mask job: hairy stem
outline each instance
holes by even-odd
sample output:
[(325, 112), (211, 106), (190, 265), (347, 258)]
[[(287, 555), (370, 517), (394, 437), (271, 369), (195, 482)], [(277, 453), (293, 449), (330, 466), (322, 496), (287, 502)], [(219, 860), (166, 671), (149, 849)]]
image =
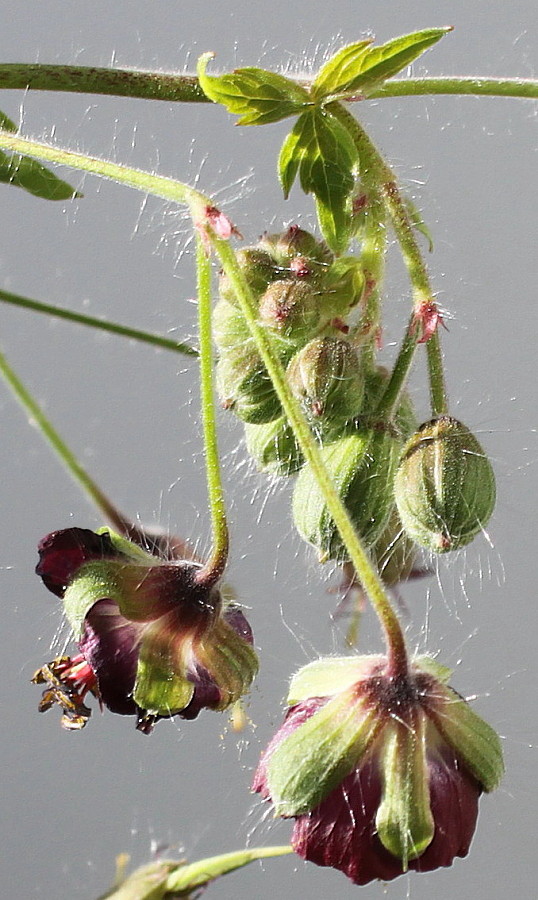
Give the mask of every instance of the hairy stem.
[(224, 571), (227, 562), (229, 546), (229, 537), (220, 469), (219, 451), (218, 451), (213, 380), (213, 360), (212, 331), (211, 264), (199, 233), (197, 239), (197, 270), (200, 358), (200, 375), (201, 401), (208, 494), (212, 525), (212, 551), (207, 561), (198, 574), (197, 581), (209, 584), (217, 583)]
[(198, 351), (187, 343), (175, 341), (165, 337), (100, 319), (73, 311), (40, 302), (9, 292), (0, 289), (0, 301), (9, 304), (53, 317), (59, 318), (85, 326), (104, 331), (188, 356), (198, 356)]
[[(9, 63), (0, 65), (0, 89), (13, 89), (61, 92), (88, 93), (173, 102), (210, 102), (201, 89), (196, 74), (177, 74), (124, 69), (44, 64)], [(530, 99), (538, 97), (538, 80), (523, 78), (496, 78), (476, 76), (443, 76), (430, 78), (389, 79), (383, 86), (370, 94), (369, 99), (427, 95), (470, 95)], [(302, 80), (302, 84), (308, 89), (310, 82)]]

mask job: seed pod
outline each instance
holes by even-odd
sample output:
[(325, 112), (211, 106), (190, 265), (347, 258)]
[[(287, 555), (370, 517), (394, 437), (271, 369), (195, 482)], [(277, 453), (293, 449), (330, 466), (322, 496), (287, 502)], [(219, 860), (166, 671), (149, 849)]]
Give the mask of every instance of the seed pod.
[(216, 369), (218, 391), (224, 406), (229, 409), (233, 409), (237, 416), (245, 422), (254, 423), (268, 422), (281, 416), (281, 405), (270, 378), (264, 365), (256, 350), (253, 341), (250, 341), (232, 353), (228, 353), (219, 359)]
[[(357, 532), (367, 547), (371, 547), (380, 537), (387, 522), (392, 506), (392, 483), (401, 445), (389, 431), (362, 428), (350, 432), (321, 448), (323, 460), (349, 513)], [(348, 555), (310, 466), (305, 464), (298, 477), (293, 498), (293, 516), (296, 527), (302, 538), (318, 549), (321, 561), (332, 559), (342, 562), (348, 560)]]
[(465, 425), (450, 416), (443, 416), (426, 423), (409, 439), (403, 450), (395, 479), (395, 497), (400, 517), (408, 535), (419, 545), (438, 553), (459, 549), (469, 543), (488, 522), (495, 504), (495, 479), (491, 465), (478, 441)]
[[(267, 252), (257, 247), (247, 247), (238, 250), (236, 254), (238, 263), (256, 299), (262, 295), (270, 283), (276, 280), (281, 276), (279, 267)], [(219, 279), (219, 296), (234, 306), (238, 305), (235, 293), (226, 274), (222, 273)]]
[(319, 326), (321, 317), (318, 301), (318, 296), (311, 286), (301, 281), (288, 279), (277, 281), (269, 286), (260, 301), (259, 313), (261, 322), (277, 334), (296, 346), (301, 346), (315, 333)]
[(358, 357), (350, 343), (342, 339), (326, 337), (312, 339), (292, 359), (287, 370), (287, 377), (294, 394), (300, 401), (307, 417), (316, 430), (327, 433), (343, 427), (345, 422), (357, 415), (361, 408), (364, 390), (364, 382)]
[[(370, 416), (375, 415), (375, 410), (387, 385), (390, 375), (385, 367), (380, 366), (375, 369), (365, 373), (365, 386), (362, 416), (366, 419)], [(401, 393), (398, 407), (392, 421), (402, 438), (408, 438), (419, 426), (413, 402), (408, 392), (405, 390)]]
[(294, 434), (285, 417), (281, 417), (268, 423), (256, 425), (250, 424), (245, 424), (245, 434), (247, 450), (255, 461), (259, 469), (268, 473), (279, 476), (289, 476), (299, 470), (304, 463), (304, 459)]

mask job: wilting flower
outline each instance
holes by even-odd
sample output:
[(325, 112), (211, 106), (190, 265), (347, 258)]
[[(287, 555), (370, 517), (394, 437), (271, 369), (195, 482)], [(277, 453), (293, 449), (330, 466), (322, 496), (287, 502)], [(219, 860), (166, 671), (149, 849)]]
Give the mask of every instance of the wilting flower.
[(39, 545), (40, 560), (36, 569), (47, 588), (61, 598), (79, 650), (75, 658), (61, 657), (37, 671), (33, 681), (47, 685), (39, 708), (44, 711), (57, 702), (63, 710), (62, 725), (73, 730), (84, 726), (91, 712), (83, 701), (89, 692), (113, 712), (137, 715), (137, 727), (148, 734), (157, 719), (176, 715), (193, 720), (204, 707), (221, 711), (239, 699), (249, 686), (258, 668), (250, 627), (239, 607), (224, 600), (216, 584), (198, 577), (202, 565), (193, 559), (169, 560), (163, 557), (167, 542), (157, 540), (149, 543), (152, 553), (104, 528), (95, 533), (85, 529), (71, 528), (49, 534)]
[(375, 879), (390, 880), (410, 869), (425, 871), (451, 865), (455, 857), (467, 855), (476, 824), (479, 794), (497, 787), (503, 772), (502, 753), (497, 735), (446, 682), (451, 672), (426, 657), (415, 659), (407, 675), (391, 676), (384, 656), (323, 659), (302, 668), (291, 682), (288, 716), (261, 757), (252, 788), (273, 803), (277, 815), (296, 818), (291, 842), (294, 849), (303, 859), (342, 870), (355, 884), (365, 884)]

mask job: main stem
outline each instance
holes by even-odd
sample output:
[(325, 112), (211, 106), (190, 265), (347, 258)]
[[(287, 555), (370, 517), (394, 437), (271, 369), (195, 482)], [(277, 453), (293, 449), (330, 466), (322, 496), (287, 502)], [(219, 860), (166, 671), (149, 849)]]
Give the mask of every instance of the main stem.
[(197, 581), (210, 585), (218, 582), (224, 571), (227, 562), (229, 547), (229, 536), (220, 469), (215, 412), (215, 401), (213, 383), (213, 357), (212, 336), (211, 265), (200, 235), (197, 235), (197, 273), (200, 361), (200, 377), (201, 401), (208, 494), (212, 524), (212, 549), (208, 559), (198, 574)]
[(368, 595), (384, 631), (391, 674), (405, 675), (408, 669), (408, 655), (403, 632), (388, 595), (378, 573), (373, 567), (368, 555), (339, 496), (306, 420), (287, 382), (285, 372), (274, 350), (267, 332), (259, 325), (255, 301), (233, 251), (227, 242), (212, 236), (212, 240), (224, 270), (229, 279), (262, 359), (307, 463), (310, 465), (326, 503), (362, 585)]
[[(201, 89), (196, 74), (175, 74), (127, 69), (122, 69), (44, 64), (9, 63), (0, 65), (0, 89), (11, 89), (62, 92), (87, 93), (172, 102), (210, 102)], [(446, 76), (444, 77), (391, 79), (380, 88), (370, 94), (368, 99), (441, 94), (487, 96), (529, 99), (538, 98), (538, 80), (521, 78), (495, 78), (475, 76)], [(310, 81), (300, 81), (306, 88), (310, 86)]]

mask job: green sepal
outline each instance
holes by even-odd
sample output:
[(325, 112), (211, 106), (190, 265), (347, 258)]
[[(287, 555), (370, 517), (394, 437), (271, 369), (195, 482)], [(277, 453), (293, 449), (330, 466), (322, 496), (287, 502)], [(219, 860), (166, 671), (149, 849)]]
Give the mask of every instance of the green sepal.
[(397, 74), (416, 59), (426, 50), (453, 28), (445, 27), (423, 30), (400, 36), (378, 46), (371, 46), (371, 42), (362, 41), (345, 47), (324, 65), (313, 84), (311, 90), (312, 97), (318, 101), (326, 98), (330, 99), (335, 95), (354, 95), (359, 94), (364, 97), (381, 86), (385, 80)]
[(205, 71), (209, 60), (213, 58), (213, 53), (206, 53), (199, 58), (197, 68), (198, 77), (204, 93), (214, 102), (224, 105), (229, 112), (240, 116), (237, 125), (261, 125), (279, 121), (301, 111), (310, 101), (309, 92), (296, 82), (279, 74), (255, 67), (240, 68), (222, 76), (208, 76)]
[(291, 679), (287, 702), (290, 707), (314, 697), (329, 697), (349, 689), (363, 678), (371, 675), (376, 663), (381, 667), (386, 661), (385, 657), (376, 655), (323, 658), (314, 661), (301, 668)]
[(29, 157), (14, 153), (9, 156), (0, 150), (0, 182), (14, 185), (41, 199), (57, 201), (78, 198), (83, 196), (63, 180), (57, 177), (54, 173), (39, 162)]
[(201, 665), (206, 668), (221, 693), (220, 701), (212, 708), (223, 711), (239, 699), (249, 688), (259, 668), (258, 656), (251, 644), (242, 638), (222, 617), (215, 621), (214, 627), (207, 632), (196, 647), (196, 658)]
[(420, 671), (430, 675), (443, 684), (447, 684), (453, 673), (452, 669), (437, 662), (433, 657), (425, 655), (413, 657), (412, 663), (414, 668), (419, 669)]
[(413, 723), (392, 722), (384, 731), (382, 760), (383, 790), (381, 802), (376, 815), (376, 825), (378, 837), (385, 848), (402, 862), (404, 871), (407, 870), (409, 860), (419, 857), (430, 844), (434, 834), (435, 827), (430, 805), (429, 782), (429, 772), (426, 756), (425, 731), (425, 718), (417, 714)]
[(287, 854), (292, 852), (290, 845), (284, 846), (249, 848), (206, 858), (180, 867), (169, 876), (167, 884), (170, 897), (187, 897), (194, 889), (204, 886), (221, 876), (240, 868), (254, 861)]
[(348, 130), (335, 118), (321, 108), (312, 108), (302, 113), (284, 142), (279, 155), (278, 170), (284, 194), (287, 198), (298, 172), (302, 190), (315, 196), (320, 224), (324, 237), (331, 250), (338, 254), (347, 250), (351, 232), (351, 218), (348, 201), (354, 185), (354, 170), (358, 164), (357, 148)]
[[(95, 603), (103, 599), (109, 599), (121, 606), (127, 587), (126, 568), (130, 564), (105, 558), (101, 560), (93, 561), (83, 564), (77, 573), (71, 580), (65, 591), (63, 599), (64, 610), (76, 640), (82, 636), (86, 615)], [(137, 581), (140, 582), (140, 573), (138, 572)]]
[(435, 693), (435, 703), (428, 708), (428, 715), (433, 720), (438, 731), (451, 746), (465, 767), (481, 785), (485, 792), (490, 792), (498, 786), (504, 773), (503, 754), (499, 737), (492, 727), (485, 722), (458, 693), (448, 686), (439, 685)]
[(138, 545), (116, 533), (109, 526), (104, 526), (96, 529), (96, 534), (104, 534), (108, 535), (114, 548), (118, 553), (134, 562), (150, 566), (154, 566), (158, 564), (158, 559), (152, 554)]
[(179, 669), (179, 660), (170, 658), (170, 642), (163, 642), (153, 639), (154, 635), (146, 634), (141, 643), (133, 698), (139, 707), (145, 710), (151, 715), (169, 715), (182, 710), (187, 706), (194, 694), (194, 686)]
[(318, 806), (328, 795), (357, 765), (370, 748), (384, 721), (379, 715), (375, 707), (369, 706), (357, 694), (356, 689), (352, 687), (336, 696), (288, 735), (271, 755), (267, 769), (267, 783), (276, 814), (284, 817), (304, 814)]

